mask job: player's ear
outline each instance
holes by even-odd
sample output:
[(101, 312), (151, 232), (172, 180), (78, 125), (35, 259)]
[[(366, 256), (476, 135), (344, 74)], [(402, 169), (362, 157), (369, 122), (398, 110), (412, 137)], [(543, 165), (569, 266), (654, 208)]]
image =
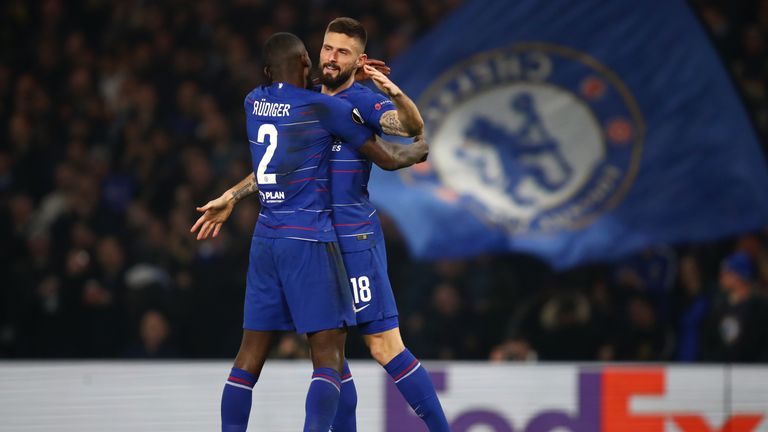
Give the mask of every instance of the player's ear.
[(265, 65), (263, 71), (265, 76), (270, 82), (272, 79), (271, 74), (271, 70), (269, 65)]
[(368, 57), (366, 53), (363, 53), (359, 55), (356, 67), (359, 68), (363, 67), (366, 63)]

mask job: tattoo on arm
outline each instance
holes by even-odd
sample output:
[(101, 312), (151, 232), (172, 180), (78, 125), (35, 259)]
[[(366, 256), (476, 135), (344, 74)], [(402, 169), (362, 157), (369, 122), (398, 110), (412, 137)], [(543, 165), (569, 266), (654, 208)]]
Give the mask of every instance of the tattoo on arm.
[(232, 198), (237, 202), (238, 202), (245, 197), (257, 191), (258, 187), (257, 183), (253, 174), (245, 179), (236, 186), (232, 192)]
[(410, 135), (406, 128), (402, 124), (399, 118), (396, 110), (391, 110), (382, 114), (380, 118), (380, 124), (384, 133), (390, 135), (394, 135), (398, 136), (409, 137)]

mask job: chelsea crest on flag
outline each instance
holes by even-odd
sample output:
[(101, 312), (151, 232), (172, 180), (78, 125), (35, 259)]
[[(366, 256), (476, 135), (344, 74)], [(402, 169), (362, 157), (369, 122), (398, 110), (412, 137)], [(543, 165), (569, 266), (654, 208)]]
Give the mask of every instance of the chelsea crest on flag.
[(757, 139), (738, 96), (699, 22), (684, 2), (655, 0), (649, 5), (626, 0), (569, 2), (561, 0), (547, 2), (494, 0), (469, 2), (425, 36), (393, 64), (393, 79), (416, 100), (425, 120), (431, 160), (399, 173), (377, 172), (371, 184), (373, 201), (394, 218), (416, 257), (426, 259), (469, 256), (480, 253), (518, 251), (536, 254), (558, 269), (586, 262), (611, 260), (655, 244), (710, 240), (768, 224), (768, 177)]

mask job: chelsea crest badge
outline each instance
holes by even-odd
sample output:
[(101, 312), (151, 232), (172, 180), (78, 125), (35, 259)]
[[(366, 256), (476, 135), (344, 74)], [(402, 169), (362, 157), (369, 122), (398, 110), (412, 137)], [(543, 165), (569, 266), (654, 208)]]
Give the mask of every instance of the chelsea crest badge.
[(513, 232), (549, 232), (586, 226), (603, 213), (619, 204), (631, 186), (639, 167), (645, 130), (640, 110), (630, 90), (613, 71), (589, 55), (566, 47), (540, 43), (521, 43), (474, 56), (446, 71), (424, 92), (418, 103), (427, 125), (431, 165), (440, 182), (464, 205), (487, 222)]

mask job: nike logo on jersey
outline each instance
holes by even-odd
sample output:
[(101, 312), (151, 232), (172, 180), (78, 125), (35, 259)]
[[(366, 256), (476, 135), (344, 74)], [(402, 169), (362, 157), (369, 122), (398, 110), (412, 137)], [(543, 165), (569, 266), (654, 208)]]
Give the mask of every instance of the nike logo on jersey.
[(370, 304), (368, 304), (358, 309), (353, 306), (353, 309), (355, 313), (358, 313), (366, 308), (370, 306)]
[(355, 122), (359, 124), (364, 124), (364, 120), (362, 116), (357, 108), (353, 108), (352, 113), (352, 117)]

